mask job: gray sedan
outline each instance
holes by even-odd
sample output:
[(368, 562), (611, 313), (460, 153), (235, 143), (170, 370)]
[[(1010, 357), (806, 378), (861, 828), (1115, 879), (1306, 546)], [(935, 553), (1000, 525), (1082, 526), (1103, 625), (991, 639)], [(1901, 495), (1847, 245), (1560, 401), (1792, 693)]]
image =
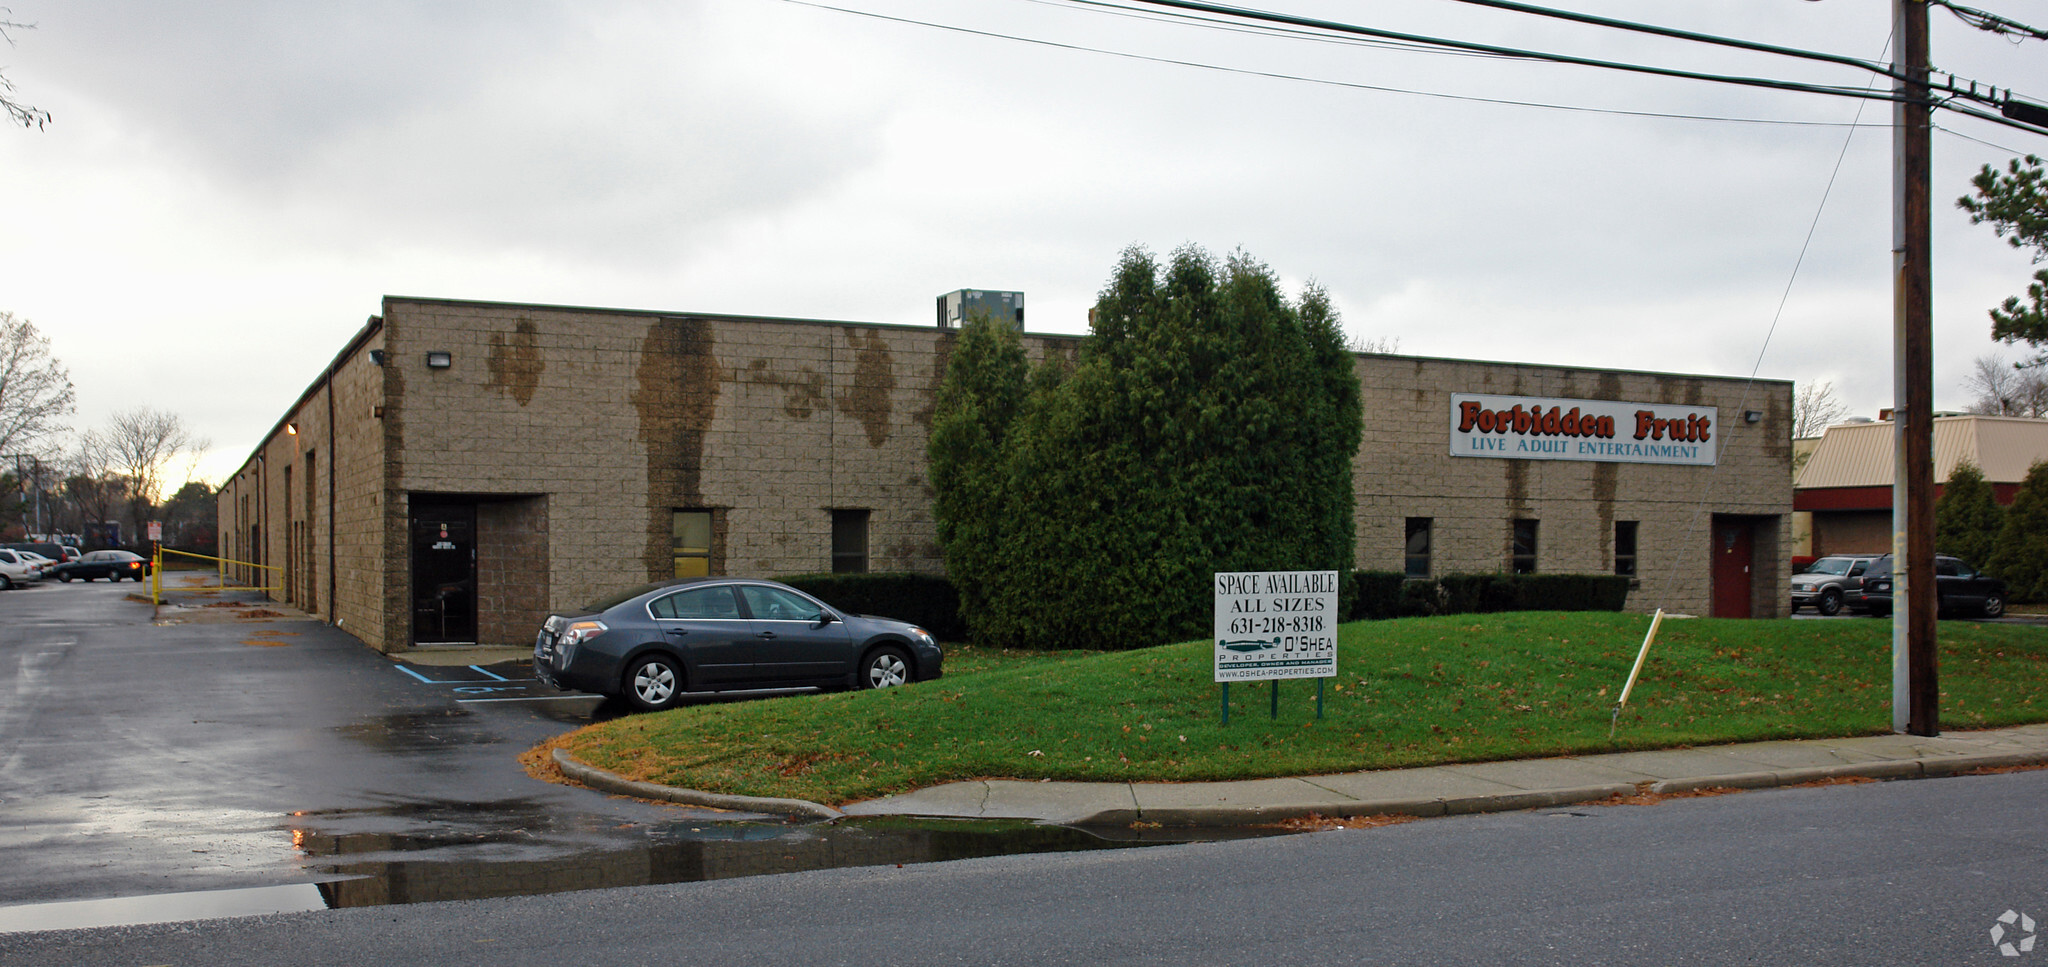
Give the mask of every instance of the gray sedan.
[(686, 693), (769, 688), (877, 688), (939, 678), (943, 655), (934, 637), (908, 622), (843, 612), (790, 587), (770, 581), (730, 578), (695, 578), (643, 585), (547, 619), (535, 640), (534, 667), (537, 677), (558, 688), (619, 696), (641, 711), (673, 707)]

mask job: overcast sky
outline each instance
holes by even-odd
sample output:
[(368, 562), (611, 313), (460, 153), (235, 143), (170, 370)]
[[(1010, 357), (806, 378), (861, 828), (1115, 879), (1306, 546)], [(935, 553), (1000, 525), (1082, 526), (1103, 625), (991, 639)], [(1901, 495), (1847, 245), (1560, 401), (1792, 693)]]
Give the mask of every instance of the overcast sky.
[[(215, 445), (198, 473), (214, 481), (232, 471), (387, 294), (931, 325), (935, 295), (963, 286), (1025, 291), (1032, 331), (1077, 332), (1123, 247), (1246, 249), (1294, 287), (1311, 278), (1328, 288), (1349, 332), (1422, 355), (1831, 382), (1854, 412), (1875, 416), (1890, 394), (1891, 154), (1888, 105), (1548, 64), (1249, 35), (1132, 18), (1055, 0), (826, 0), (870, 17), (781, 0), (362, 2), (340, 4), (12, 0), (12, 19), (32, 23), (0, 57), (19, 99), (54, 113), (46, 131), (0, 130), (0, 305), (40, 326), (77, 383), (79, 428), (143, 403), (176, 411)], [(2022, 355), (1990, 341), (1987, 308), (2025, 289), (2030, 262), (1952, 206), (1978, 166), (2048, 149), (2048, 139), (1943, 111), (1935, 137), (1936, 404), (1960, 409), (1966, 370), (1982, 354)], [(1862, 87), (1870, 74), (1432, 0), (1254, 0), (1258, 6), (1424, 34), (1616, 60)], [(1850, 0), (1558, 0), (1578, 10), (1855, 57), (1888, 59), (1889, 4)], [(2048, 45), (1982, 34), (1935, 8), (1932, 47), (1936, 67), (2048, 102)], [(1980, 2), (2014, 18), (2048, 19), (2037, 4)]]

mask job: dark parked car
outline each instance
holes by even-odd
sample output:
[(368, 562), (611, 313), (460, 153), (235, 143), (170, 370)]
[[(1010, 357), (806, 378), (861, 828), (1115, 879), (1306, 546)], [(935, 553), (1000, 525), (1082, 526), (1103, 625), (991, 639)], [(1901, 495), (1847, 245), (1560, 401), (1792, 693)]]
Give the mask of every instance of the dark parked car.
[(672, 708), (685, 693), (764, 688), (879, 688), (941, 677), (942, 652), (931, 634), (910, 623), (840, 611), (788, 586), (769, 581), (731, 578), (694, 578), (643, 585), (546, 620), (536, 639), (534, 665), (537, 677), (558, 688), (621, 696), (638, 710)]
[(116, 582), (125, 578), (140, 582), (150, 573), (150, 561), (131, 552), (122, 550), (100, 550), (86, 553), (81, 559), (54, 567), (49, 575), (60, 581), (105, 579), (111, 582)]
[[(1937, 555), (1935, 565), (1938, 604), (1937, 613), (1946, 615), (1970, 610), (1986, 618), (1995, 618), (2004, 614), (2007, 588), (2003, 581), (1978, 572), (1959, 559), (1951, 556)], [(1893, 557), (1886, 555), (1873, 561), (1864, 576), (1865, 607), (1874, 615), (1883, 616), (1893, 612)]]
[(1813, 562), (1806, 570), (1793, 576), (1790, 583), (1791, 610), (1796, 613), (1802, 606), (1813, 606), (1821, 615), (1832, 616), (1840, 613), (1845, 606), (1863, 606), (1863, 577), (1874, 556), (1860, 555), (1829, 555)]

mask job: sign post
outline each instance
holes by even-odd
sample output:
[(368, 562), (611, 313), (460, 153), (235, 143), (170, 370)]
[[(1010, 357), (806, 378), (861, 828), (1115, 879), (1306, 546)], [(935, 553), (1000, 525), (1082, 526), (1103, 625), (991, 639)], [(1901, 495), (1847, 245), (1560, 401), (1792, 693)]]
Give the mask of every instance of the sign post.
[(1276, 572), (1226, 572), (1214, 574), (1214, 680), (1223, 685), (1222, 725), (1229, 722), (1229, 684), (1234, 681), (1272, 681), (1271, 716), (1278, 719), (1278, 681), (1291, 678), (1317, 678), (1317, 718), (1322, 718), (1322, 680), (1336, 676), (1339, 579), (1337, 571), (1280, 571)]

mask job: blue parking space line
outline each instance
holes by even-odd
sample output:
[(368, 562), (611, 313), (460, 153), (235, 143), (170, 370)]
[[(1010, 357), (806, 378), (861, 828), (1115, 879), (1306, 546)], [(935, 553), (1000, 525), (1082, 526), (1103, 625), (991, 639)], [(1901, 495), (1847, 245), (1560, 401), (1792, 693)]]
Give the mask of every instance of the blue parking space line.
[(476, 665), (470, 665), (469, 668), (494, 680), (502, 682), (508, 680)]
[(394, 667), (403, 672), (426, 684), (441, 684), (427, 678), (403, 664), (396, 664)]

